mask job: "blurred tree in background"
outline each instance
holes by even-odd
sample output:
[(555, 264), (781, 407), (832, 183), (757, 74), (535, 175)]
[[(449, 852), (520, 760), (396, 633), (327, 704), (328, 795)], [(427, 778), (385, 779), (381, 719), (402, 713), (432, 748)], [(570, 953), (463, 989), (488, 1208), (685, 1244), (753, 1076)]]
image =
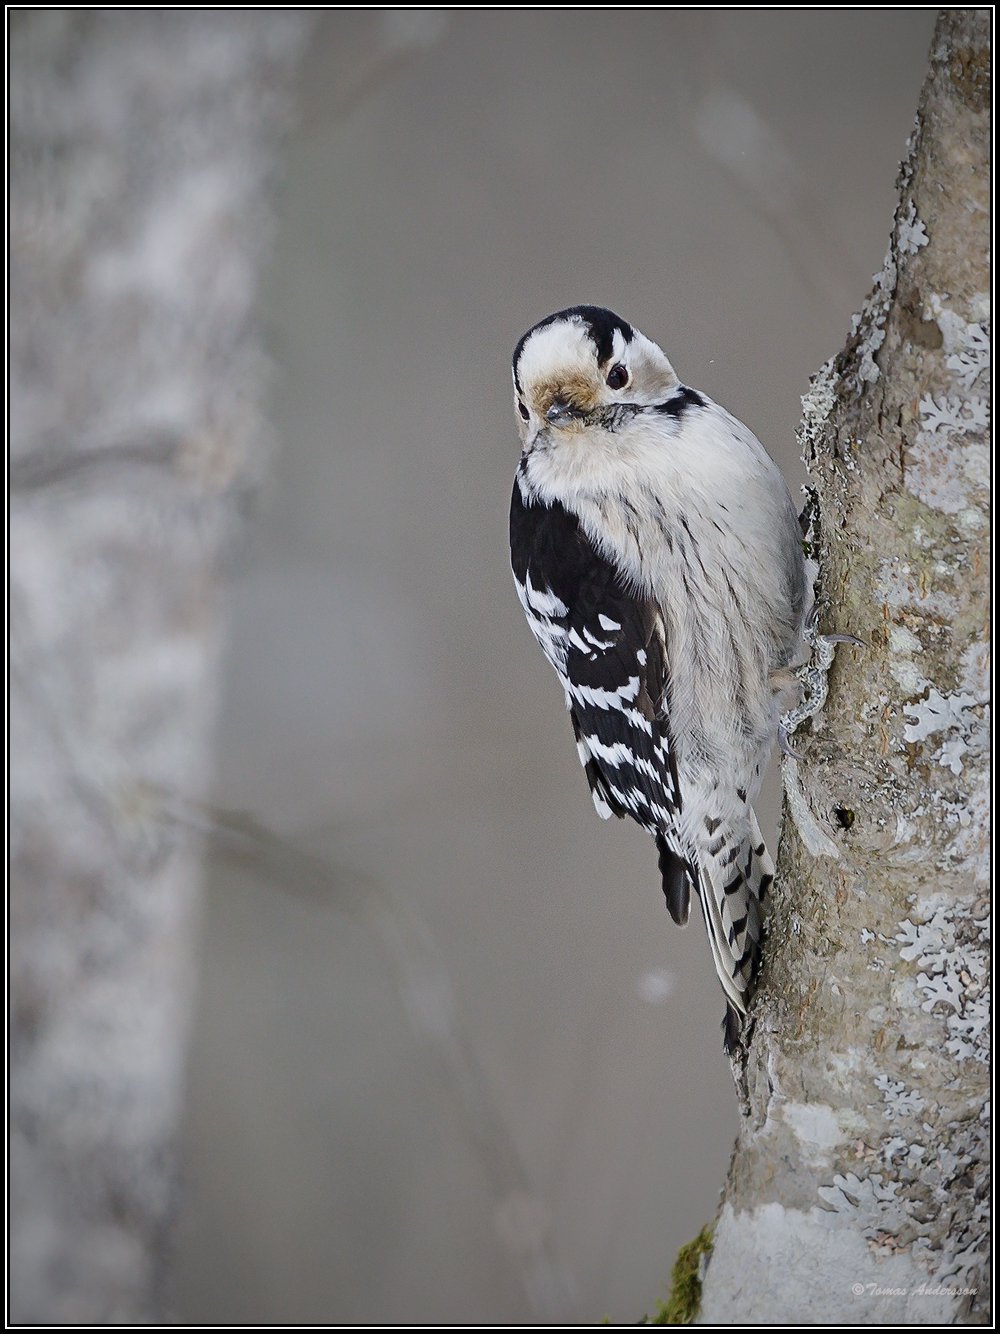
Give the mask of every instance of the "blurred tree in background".
[(163, 1314), (162, 1282), (177, 1181), (176, 1144), (183, 1068), (195, 975), (193, 952), (200, 879), (197, 839), (171, 816), (164, 793), (198, 799), (208, 780), (221, 630), (219, 569), (260, 462), (262, 354), (252, 308), (271, 228), (274, 157), (288, 120), (293, 77), (310, 21), (303, 15), (158, 12), (35, 10), (10, 14), (11, 627), (11, 1313), (16, 1323), (142, 1322)]

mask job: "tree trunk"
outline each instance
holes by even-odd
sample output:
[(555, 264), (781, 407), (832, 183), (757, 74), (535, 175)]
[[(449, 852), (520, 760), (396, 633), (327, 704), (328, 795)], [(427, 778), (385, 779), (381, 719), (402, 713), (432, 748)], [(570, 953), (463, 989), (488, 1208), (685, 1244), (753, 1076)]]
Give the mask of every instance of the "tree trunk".
[(192, 940), (199, 886), (198, 849), (163, 813), (162, 790), (198, 796), (207, 775), (219, 632), (218, 567), (259, 459), (261, 351), (251, 311), (272, 212), (269, 179), (308, 19), (300, 13), (38, 10), (11, 14), (11, 749), (11, 943), (10, 1236), (11, 1318), (18, 1324), (144, 1322), (163, 1315), (161, 1276), (176, 1179), (174, 1145), (193, 971)]
[(766, 965), (743, 1060), (745, 1110), (703, 1283), (701, 1322), (979, 1323), (988, 1319), (987, 1275), (988, 1015), (988, 334), (990, 31), (988, 10), (944, 10), (938, 22), (915, 129), (909, 144), (889, 253), (844, 351), (818, 374), (805, 401), (802, 441), (814, 495), (813, 540), (823, 606), (822, 630), (858, 635), (865, 648), (840, 647), (825, 707), (791, 742), (802, 758), (784, 762), (787, 798)]

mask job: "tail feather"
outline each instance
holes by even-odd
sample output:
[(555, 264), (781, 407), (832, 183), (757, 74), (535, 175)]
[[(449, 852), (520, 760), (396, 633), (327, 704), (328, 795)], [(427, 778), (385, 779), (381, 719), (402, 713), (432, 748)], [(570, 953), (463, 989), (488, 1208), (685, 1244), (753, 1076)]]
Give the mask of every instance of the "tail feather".
[(726, 1011), (722, 1025), (724, 1041), (724, 1049), (727, 1055), (732, 1057), (736, 1051), (742, 1029), (743, 1017), (727, 1000)]
[(712, 820), (712, 830), (698, 848), (698, 874), (697, 889), (705, 920), (716, 970), (726, 995), (728, 1012), (724, 1023), (726, 1047), (730, 1051), (737, 1038), (760, 964), (763, 929), (762, 901), (773, 879), (774, 867), (760, 834), (759, 825), (749, 805), (747, 824), (739, 832)]
[(656, 844), (658, 851), (663, 890), (668, 910), (673, 920), (677, 925), (684, 926), (688, 923), (690, 908), (690, 874), (687, 862), (678, 852), (671, 848), (662, 832), (656, 834)]

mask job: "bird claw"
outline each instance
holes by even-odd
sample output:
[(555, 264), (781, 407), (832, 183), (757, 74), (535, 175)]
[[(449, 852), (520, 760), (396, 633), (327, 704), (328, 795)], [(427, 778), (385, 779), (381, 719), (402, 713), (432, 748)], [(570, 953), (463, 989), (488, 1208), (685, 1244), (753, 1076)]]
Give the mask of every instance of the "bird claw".
[(867, 647), (866, 642), (855, 636), (847, 634), (827, 634), (818, 637), (830, 644), (845, 643), (857, 647)]
[(778, 739), (782, 754), (796, 760), (803, 758), (791, 747), (789, 739), (802, 723), (820, 711), (827, 697), (827, 674), (834, 658), (836, 644), (846, 644), (859, 648), (867, 647), (864, 641), (852, 635), (838, 633), (820, 634), (817, 629), (819, 618), (818, 608), (814, 607), (803, 636), (810, 649), (810, 660), (794, 670), (802, 689), (802, 696), (798, 705), (783, 716), (779, 722)]
[(789, 741), (789, 733), (784, 724), (780, 724), (778, 730), (778, 736), (779, 748), (783, 756), (797, 760), (801, 760), (803, 756), (792, 748)]
[(819, 634), (819, 623), (825, 604), (821, 601), (816, 601), (811, 608), (803, 632), (803, 637), (808, 644), (812, 645), (818, 641), (831, 644), (842, 643), (847, 643), (857, 647), (867, 647), (866, 642), (852, 635), (836, 633), (830, 634)]

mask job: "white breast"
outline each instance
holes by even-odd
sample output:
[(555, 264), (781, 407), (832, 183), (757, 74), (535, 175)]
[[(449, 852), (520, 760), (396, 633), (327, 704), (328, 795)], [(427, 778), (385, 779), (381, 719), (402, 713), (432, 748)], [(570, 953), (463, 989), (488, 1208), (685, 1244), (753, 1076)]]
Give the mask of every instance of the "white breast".
[(774, 736), (776, 713), (771, 677), (797, 653), (803, 612), (805, 580), (797, 515), (781, 474), (752, 433), (717, 405), (709, 401), (678, 416), (645, 412), (623, 431), (576, 436), (533, 453), (528, 462), (529, 482), (547, 499), (556, 499), (578, 514), (589, 537), (639, 591), (650, 594), (661, 607), (667, 631), (668, 707), (680, 767), (693, 783), (697, 774), (746, 770), (736, 782), (754, 791)]

